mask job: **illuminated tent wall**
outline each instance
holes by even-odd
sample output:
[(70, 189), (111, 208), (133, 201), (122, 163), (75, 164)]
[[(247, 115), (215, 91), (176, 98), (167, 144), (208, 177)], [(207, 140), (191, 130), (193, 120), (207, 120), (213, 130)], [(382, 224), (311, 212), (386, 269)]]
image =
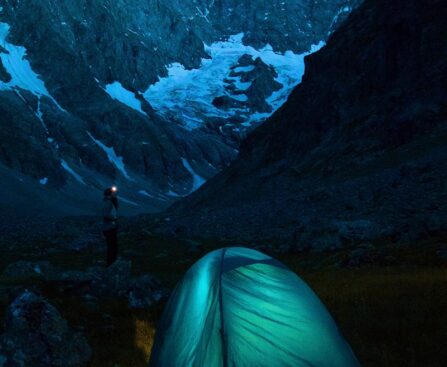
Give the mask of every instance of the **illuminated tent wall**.
[(340, 334), (333, 320), (315, 294), (300, 278), (281, 263), (259, 252), (244, 248), (228, 248), (215, 251), (205, 256), (192, 267), (177, 286), (167, 305), (158, 329), (149, 367), (270, 367), (281, 366), (300, 367), (347, 367), (359, 365), (349, 346)]

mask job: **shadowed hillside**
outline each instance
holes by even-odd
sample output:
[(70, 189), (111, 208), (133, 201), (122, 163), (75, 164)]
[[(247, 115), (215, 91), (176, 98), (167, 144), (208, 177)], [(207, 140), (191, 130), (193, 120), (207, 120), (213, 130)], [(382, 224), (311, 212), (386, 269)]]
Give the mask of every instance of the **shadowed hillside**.
[(331, 36), (326, 47), (306, 59), (306, 73), (302, 84), (297, 87), (287, 102), (270, 120), (248, 137), (237, 160), (200, 190), (172, 207), (168, 214), (170, 221), (162, 227), (172, 231), (182, 227), (192, 235), (255, 239), (279, 239), (302, 248), (310, 247), (321, 249), (338, 247), (344, 244), (387, 237), (399, 240), (416, 239), (433, 231), (444, 230), (447, 217), (447, 167), (445, 163), (447, 156), (447, 49), (446, 38), (447, 4), (442, 1), (393, 1), (369, 0), (353, 12), (346, 23)]

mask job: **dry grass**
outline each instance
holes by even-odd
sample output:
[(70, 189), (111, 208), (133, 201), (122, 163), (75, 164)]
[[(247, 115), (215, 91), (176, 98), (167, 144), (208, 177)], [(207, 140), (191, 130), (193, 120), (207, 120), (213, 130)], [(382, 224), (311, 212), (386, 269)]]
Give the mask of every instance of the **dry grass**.
[(147, 366), (154, 339), (156, 321), (160, 316), (160, 309), (144, 310), (130, 310), (124, 300), (109, 299), (101, 301), (99, 307), (93, 309), (79, 302), (78, 297), (66, 297), (46, 292), (52, 302), (61, 312), (71, 325), (76, 328), (81, 327), (87, 338), (93, 350), (93, 357), (88, 367), (132, 367)]
[(425, 269), (370, 269), (318, 272), (303, 276), (317, 293), (331, 312), (364, 367), (374, 367), (378, 366), (395, 367), (401, 366), (412, 367), (443, 367), (447, 358), (447, 351), (444, 344), (447, 334), (447, 269)]
[[(288, 266), (306, 280), (326, 305), (364, 367), (442, 367), (447, 359), (447, 349), (444, 344), (447, 337), (447, 267), (435, 256), (441, 240), (428, 239), (425, 243), (401, 247), (390, 246), (389, 253), (400, 259), (394, 267), (367, 266), (356, 269), (344, 269), (334, 265), (345, 254), (291, 255), (280, 257)], [(163, 304), (153, 309), (141, 311), (129, 309), (125, 300), (115, 299), (102, 299), (95, 308), (83, 300), (82, 295), (63, 292), (52, 284), (43, 284), (34, 280), (27, 280), (27, 285), (37, 284), (73, 327), (83, 330), (93, 349), (93, 357), (89, 367), (140, 367), (147, 366), (154, 338), (156, 325), (161, 315)], [(170, 239), (162, 239), (139, 234), (123, 238), (121, 249), (125, 257), (132, 258), (136, 273), (152, 272), (156, 274), (167, 286), (172, 287), (195, 261), (215, 245), (205, 244), (201, 250), (193, 254), (188, 251), (188, 243)], [(93, 253), (84, 254), (59, 254), (51, 256), (51, 261), (64, 267), (82, 268), (98, 261), (103, 254)], [(23, 284), (24, 280), (0, 279), (0, 302), (6, 307), (6, 290), (18, 284)], [(17, 254), (4, 252), (2, 260), (5, 264), (16, 258)], [(26, 258), (32, 260), (42, 256), (26, 250)]]

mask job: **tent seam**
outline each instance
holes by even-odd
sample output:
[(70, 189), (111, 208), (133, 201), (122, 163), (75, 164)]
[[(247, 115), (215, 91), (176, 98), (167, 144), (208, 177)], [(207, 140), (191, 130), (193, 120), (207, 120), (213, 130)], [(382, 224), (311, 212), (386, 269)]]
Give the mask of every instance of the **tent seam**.
[(227, 367), (228, 365), (228, 351), (227, 340), (225, 332), (224, 309), (223, 303), (222, 286), (223, 267), (224, 263), (225, 254), (227, 249), (226, 248), (222, 250), (219, 279), (219, 291), (221, 322), (221, 327), (220, 334), (221, 332), (222, 345), (223, 367)]

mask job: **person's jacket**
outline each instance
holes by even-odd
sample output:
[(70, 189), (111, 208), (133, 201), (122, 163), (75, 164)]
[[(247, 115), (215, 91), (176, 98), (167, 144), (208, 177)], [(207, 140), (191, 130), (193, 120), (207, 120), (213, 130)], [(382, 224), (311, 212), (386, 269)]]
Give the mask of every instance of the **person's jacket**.
[(117, 211), (113, 203), (110, 199), (104, 199), (103, 204), (103, 230), (105, 231), (117, 228)]

